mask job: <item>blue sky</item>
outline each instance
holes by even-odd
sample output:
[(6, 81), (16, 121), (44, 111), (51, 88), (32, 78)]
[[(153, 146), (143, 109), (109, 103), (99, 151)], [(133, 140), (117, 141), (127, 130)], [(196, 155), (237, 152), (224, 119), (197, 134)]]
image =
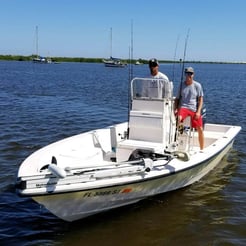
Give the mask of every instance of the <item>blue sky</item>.
[(0, 0), (0, 54), (23, 55), (30, 55), (35, 53), (35, 27), (39, 27), (39, 54), (45, 56), (90, 57), (108, 58), (110, 54), (110, 27), (113, 35), (112, 50), (113, 56), (117, 57), (128, 58), (131, 41), (131, 22), (133, 22), (133, 58), (140, 58), (147, 59), (154, 57), (162, 60), (183, 58), (185, 42), (188, 30), (190, 29), (186, 53), (186, 60), (217, 61), (246, 61), (246, 26), (246, 0), (152, 0), (89, 0)]

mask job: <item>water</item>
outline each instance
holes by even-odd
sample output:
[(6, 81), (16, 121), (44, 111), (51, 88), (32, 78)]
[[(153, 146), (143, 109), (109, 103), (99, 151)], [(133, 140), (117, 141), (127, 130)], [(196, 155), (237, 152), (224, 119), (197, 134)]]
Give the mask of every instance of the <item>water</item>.
[[(0, 62), (0, 158), (1, 162), (0, 171), (1, 192), (0, 201), (0, 239), (1, 245), (107, 245), (191, 245), (246, 245), (245, 231), (246, 219), (245, 190), (246, 164), (245, 138), (246, 112), (244, 92), (246, 88), (246, 65), (228, 64), (192, 64), (196, 71), (195, 80), (202, 82), (206, 94), (205, 98), (207, 107), (207, 122), (240, 125), (244, 128), (237, 137), (233, 148), (216, 169), (200, 181), (184, 189), (152, 198), (130, 206), (71, 223), (62, 221), (51, 214), (42, 207), (30, 199), (18, 197), (15, 193), (14, 186), (16, 173), (20, 164), (26, 157), (39, 148), (57, 140), (92, 129), (106, 126), (127, 120), (128, 104), (128, 81), (129, 73), (127, 68), (106, 68), (101, 64), (72, 63), (50, 64), (33, 64), (29, 62)], [(176, 92), (180, 81), (180, 65), (165, 64), (160, 66), (160, 70), (166, 73), (174, 82), (174, 87)], [(148, 66), (134, 66), (134, 76), (144, 76), (148, 74)]]

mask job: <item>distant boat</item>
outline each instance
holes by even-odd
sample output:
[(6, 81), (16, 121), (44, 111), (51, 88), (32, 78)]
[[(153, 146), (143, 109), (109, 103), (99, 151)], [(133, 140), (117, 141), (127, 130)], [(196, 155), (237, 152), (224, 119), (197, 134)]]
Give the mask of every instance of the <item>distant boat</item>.
[(124, 67), (128, 64), (122, 63), (122, 61), (118, 58), (116, 58), (110, 57), (110, 59), (103, 59), (103, 61), (106, 67)]
[(110, 30), (110, 58), (108, 59), (103, 59), (103, 63), (104, 63), (106, 67), (124, 67), (128, 64), (123, 63), (120, 58), (116, 58), (112, 57), (112, 27)]
[(143, 65), (143, 63), (139, 61), (136, 61), (135, 65)]
[(31, 60), (35, 63), (52, 63), (52, 60), (49, 58), (38, 56), (34, 58)]
[(52, 60), (50, 58), (44, 57), (37, 55), (39, 54), (38, 47), (38, 26), (36, 26), (36, 57), (35, 57), (31, 60), (35, 63), (52, 63)]

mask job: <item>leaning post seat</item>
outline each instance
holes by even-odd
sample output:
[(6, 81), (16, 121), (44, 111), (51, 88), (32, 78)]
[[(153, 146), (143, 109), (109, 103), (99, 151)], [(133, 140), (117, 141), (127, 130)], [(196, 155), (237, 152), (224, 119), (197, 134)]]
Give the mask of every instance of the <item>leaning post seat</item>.
[[(129, 131), (128, 138), (118, 143), (117, 151), (116, 155), (117, 157), (117, 161), (125, 161), (124, 158), (132, 153), (136, 149), (142, 149), (149, 150), (155, 152), (163, 152), (165, 148), (169, 145), (172, 140), (170, 138), (170, 134), (174, 136), (175, 128), (173, 131), (173, 124), (175, 127), (175, 122), (173, 112), (173, 102), (170, 91), (172, 91), (171, 82), (166, 82), (164, 79), (163, 81), (169, 84), (165, 84), (165, 88), (170, 93), (163, 98), (157, 98), (142, 96), (141, 91), (141, 82), (146, 83), (146, 79), (137, 78), (133, 80), (131, 84), (131, 108), (129, 112), (129, 126), (128, 124)], [(135, 84), (134, 82), (140, 82)]]
[(132, 108), (129, 113), (129, 139), (153, 142), (163, 143), (165, 135), (163, 129), (164, 131), (164, 109), (165, 105), (163, 100), (159, 99), (143, 100), (136, 99), (132, 101)]

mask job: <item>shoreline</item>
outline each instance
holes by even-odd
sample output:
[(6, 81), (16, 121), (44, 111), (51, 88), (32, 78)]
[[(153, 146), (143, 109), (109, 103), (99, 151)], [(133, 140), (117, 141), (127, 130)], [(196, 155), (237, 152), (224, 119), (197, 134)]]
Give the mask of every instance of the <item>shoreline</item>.
[[(103, 63), (103, 58), (94, 58), (76, 57), (50, 57), (51, 61), (54, 62), (79, 62), (84, 63), (82, 62), (97, 63)], [(32, 61), (32, 59), (37, 56), (32, 55), (28, 56), (18, 55), (0, 55), (0, 62), (1, 60), (10, 61)], [(246, 64), (246, 62), (238, 61), (239, 62), (221, 61), (185, 61), (185, 63), (198, 63), (217, 64)], [(133, 60), (127, 59), (122, 59), (121, 61), (128, 64), (135, 64), (138, 60), (142, 64), (148, 64), (148, 60), (142, 59), (131, 59)], [(176, 61), (170, 60), (159, 60), (159, 63), (180, 63), (182, 62), (181, 58), (180, 60), (174, 60)]]

